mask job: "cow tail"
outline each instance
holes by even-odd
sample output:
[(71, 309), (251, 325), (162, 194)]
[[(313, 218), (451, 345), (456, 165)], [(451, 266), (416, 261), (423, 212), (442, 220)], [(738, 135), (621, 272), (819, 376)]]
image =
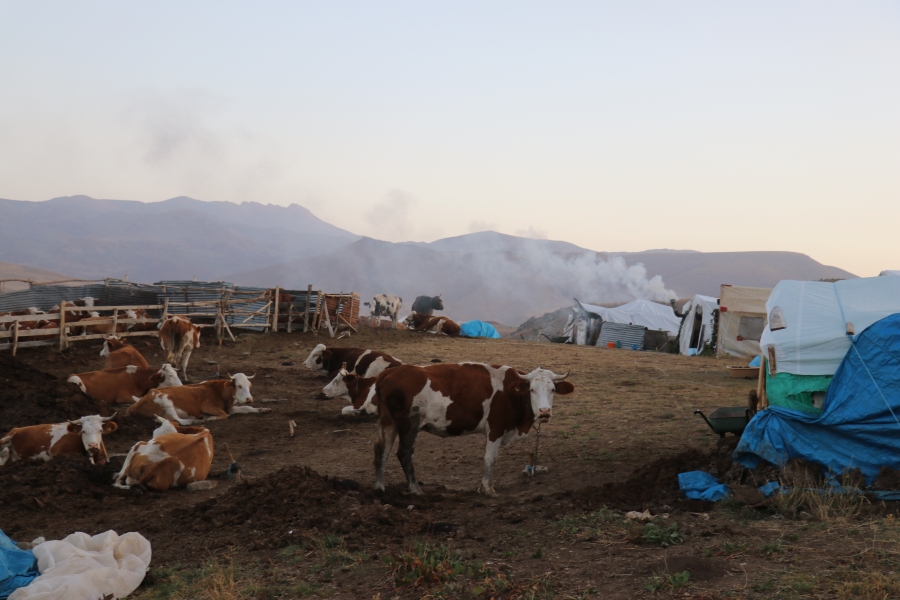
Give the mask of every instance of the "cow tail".
[(160, 335), (162, 344), (167, 353), (164, 361), (169, 362), (170, 357), (174, 356), (176, 339), (175, 338), (175, 329), (174, 324), (170, 321), (166, 321), (161, 328), (159, 335)]

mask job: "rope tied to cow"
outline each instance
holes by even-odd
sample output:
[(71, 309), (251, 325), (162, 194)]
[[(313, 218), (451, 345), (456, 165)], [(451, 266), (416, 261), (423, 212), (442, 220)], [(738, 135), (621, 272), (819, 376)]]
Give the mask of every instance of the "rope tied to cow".
[(532, 477), (535, 475), (537, 468), (537, 464), (541, 427), (541, 422), (538, 421), (532, 424), (532, 429), (534, 429), (536, 433), (535, 440), (535, 448), (533, 453), (531, 453), (529, 463), (525, 468), (525, 473)]

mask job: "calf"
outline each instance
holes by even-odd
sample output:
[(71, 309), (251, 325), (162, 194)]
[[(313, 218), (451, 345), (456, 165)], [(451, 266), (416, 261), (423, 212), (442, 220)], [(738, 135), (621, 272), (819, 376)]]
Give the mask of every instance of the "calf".
[(172, 315), (160, 324), (159, 338), (161, 346), (166, 356), (166, 361), (173, 364), (177, 369), (180, 365), (185, 382), (189, 380), (186, 371), (191, 352), (200, 346), (200, 329), (185, 317)]
[(442, 317), (422, 315), (412, 311), (405, 321), (408, 327), (416, 331), (425, 331), (435, 333), (442, 333), (449, 336), (459, 336), (461, 332), (461, 328), (457, 323), (446, 317)]
[(248, 406), (253, 400), (250, 390), (252, 385), (249, 380), (253, 377), (238, 373), (225, 380), (212, 380), (197, 384), (165, 389), (153, 389), (140, 398), (135, 398), (135, 403), (128, 408), (127, 414), (146, 417), (161, 416), (176, 422), (181, 425), (191, 425), (202, 420), (208, 421), (228, 418), (229, 414), (248, 413), (271, 413), (271, 409)]
[(550, 420), (554, 394), (566, 395), (574, 392), (574, 386), (564, 380), (569, 374), (559, 375), (540, 367), (525, 376), (512, 367), (471, 363), (424, 366), (404, 365), (384, 371), (376, 380), (376, 394), (380, 424), (375, 450), (376, 490), (384, 490), (383, 480), (384, 470), (395, 439), (399, 437), (398, 457), (407, 478), (410, 492), (417, 494), (422, 493), (416, 480), (412, 458), (417, 434), (421, 430), (443, 437), (482, 433), (486, 436), (485, 470), (479, 492), (495, 496), (492, 480), (492, 468), (498, 457), (500, 447), (526, 436), (537, 418), (541, 424)]
[(115, 336), (111, 336), (104, 341), (100, 356), (107, 357), (103, 369), (108, 370), (125, 367), (130, 365), (135, 366), (141, 369), (149, 369), (149, 364), (139, 351), (134, 346), (127, 344), (124, 339)]
[(323, 394), (328, 398), (341, 398), (347, 400), (351, 406), (347, 406), (342, 409), (343, 415), (367, 413), (374, 415), (377, 411), (377, 404), (375, 392), (375, 385), (376, 377), (369, 377), (365, 378), (341, 369), (337, 376), (327, 385), (323, 389)]
[(401, 361), (385, 353), (361, 348), (348, 348), (336, 347), (328, 348), (323, 344), (319, 344), (313, 350), (304, 364), (309, 370), (334, 377), (346, 363), (348, 371), (364, 377), (374, 377), (386, 369), (402, 365)]
[(402, 298), (395, 295), (380, 294), (375, 296), (371, 302), (364, 303), (364, 305), (370, 307), (370, 316), (375, 318), (383, 316), (390, 317), (394, 328), (396, 328), (398, 323), (398, 317), (402, 304)]
[(209, 430), (203, 427), (180, 427), (167, 420), (157, 417), (163, 423), (154, 432), (151, 440), (138, 442), (131, 448), (113, 485), (122, 489), (128, 489), (135, 484), (158, 491), (165, 491), (171, 487), (182, 487), (194, 482), (205, 480), (209, 473), (213, 458), (213, 439)]
[(108, 417), (102, 417), (98, 415), (83, 417), (75, 421), (55, 424), (44, 424), (13, 429), (0, 440), (0, 466), (12, 461), (33, 459), (48, 461), (61, 454), (87, 454), (92, 462), (103, 466), (107, 461), (108, 456), (101, 434), (114, 432), (117, 428), (117, 424), (111, 421), (115, 415)]
[(83, 393), (95, 399), (110, 403), (132, 403), (134, 397), (141, 397), (154, 388), (162, 388), (177, 387), (182, 385), (174, 368), (168, 364), (163, 364), (160, 369), (142, 369), (132, 365), (113, 369), (76, 374), (69, 377), (68, 382), (77, 385)]

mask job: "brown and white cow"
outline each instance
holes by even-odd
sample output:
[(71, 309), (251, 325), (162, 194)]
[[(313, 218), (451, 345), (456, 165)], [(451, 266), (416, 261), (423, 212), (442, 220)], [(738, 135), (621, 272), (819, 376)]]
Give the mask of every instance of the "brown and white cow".
[(170, 315), (165, 321), (160, 324), (159, 338), (161, 346), (166, 356), (166, 361), (181, 369), (185, 381), (189, 380), (186, 370), (192, 351), (200, 346), (200, 329), (184, 316)]
[[(134, 323), (128, 324), (128, 331), (137, 332), (152, 331), (158, 328), (158, 323), (154, 322), (148, 322), (146, 323)], [(140, 309), (135, 309), (126, 311), (127, 318), (132, 319), (154, 319), (146, 310)]]
[(322, 391), (327, 398), (338, 398), (347, 400), (350, 404), (342, 409), (343, 415), (368, 413), (373, 414), (377, 413), (377, 404), (375, 388), (376, 377), (361, 377), (353, 373), (349, 373), (346, 369), (341, 369), (338, 374)]
[(44, 424), (13, 429), (0, 440), (0, 466), (13, 461), (31, 459), (48, 461), (61, 454), (88, 454), (92, 463), (102, 465), (107, 462), (108, 456), (101, 434), (114, 432), (117, 428), (117, 424), (111, 421), (116, 414), (109, 417), (86, 416), (74, 421), (54, 424)]
[(446, 317), (421, 315), (413, 311), (406, 317), (405, 322), (409, 328), (415, 331), (422, 332), (442, 333), (449, 336), (459, 336), (461, 331), (460, 327), (457, 323)]
[(106, 358), (103, 369), (107, 370), (125, 367), (130, 365), (135, 366), (141, 369), (149, 369), (149, 364), (140, 352), (133, 346), (127, 343), (124, 339), (114, 336), (110, 336), (104, 342), (100, 355)]
[(146, 417), (162, 416), (184, 426), (195, 424), (202, 420), (209, 421), (228, 418), (229, 414), (271, 412), (270, 408), (257, 408), (247, 405), (254, 402), (250, 391), (252, 377), (238, 373), (227, 379), (212, 380), (197, 384), (171, 388), (150, 390), (141, 398), (135, 398), (135, 403), (128, 408), (127, 414)]
[(154, 432), (151, 440), (138, 442), (131, 448), (113, 485), (118, 488), (128, 489), (135, 484), (158, 491), (165, 491), (172, 487), (181, 487), (206, 479), (211, 468), (214, 448), (212, 434), (204, 427), (181, 427), (161, 417), (157, 417), (162, 423)]
[(129, 404), (133, 402), (134, 397), (141, 397), (154, 388), (162, 388), (177, 387), (182, 385), (174, 368), (168, 364), (164, 364), (158, 369), (142, 369), (132, 365), (119, 368), (70, 375), (68, 382), (77, 385), (83, 393), (95, 399), (110, 403), (118, 403)]
[(340, 370), (345, 363), (348, 371), (364, 377), (374, 377), (386, 369), (402, 365), (401, 361), (385, 353), (361, 348), (348, 348), (336, 347), (328, 348), (323, 344), (319, 344), (313, 350), (304, 364), (309, 370), (334, 377)]
[(412, 457), (417, 434), (421, 430), (443, 437), (482, 433), (486, 436), (485, 470), (479, 492), (495, 496), (492, 480), (492, 468), (498, 457), (500, 448), (515, 440), (526, 437), (536, 419), (542, 423), (550, 420), (554, 394), (566, 395), (574, 392), (574, 386), (564, 380), (569, 374), (559, 375), (540, 367), (525, 376), (512, 367), (473, 363), (421, 366), (405, 365), (387, 370), (377, 378), (376, 389), (380, 425), (375, 450), (376, 490), (384, 490), (383, 480), (384, 470), (395, 439), (399, 437), (398, 456), (412, 493), (421, 494), (414, 472)]

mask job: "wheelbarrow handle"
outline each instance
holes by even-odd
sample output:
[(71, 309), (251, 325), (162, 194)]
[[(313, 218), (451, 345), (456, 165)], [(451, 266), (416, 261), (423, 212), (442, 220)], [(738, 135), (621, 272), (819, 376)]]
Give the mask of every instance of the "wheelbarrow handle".
[(700, 410), (696, 409), (693, 414), (697, 415), (698, 414), (700, 415), (710, 428), (711, 429), (716, 433), (718, 433), (704, 413)]

